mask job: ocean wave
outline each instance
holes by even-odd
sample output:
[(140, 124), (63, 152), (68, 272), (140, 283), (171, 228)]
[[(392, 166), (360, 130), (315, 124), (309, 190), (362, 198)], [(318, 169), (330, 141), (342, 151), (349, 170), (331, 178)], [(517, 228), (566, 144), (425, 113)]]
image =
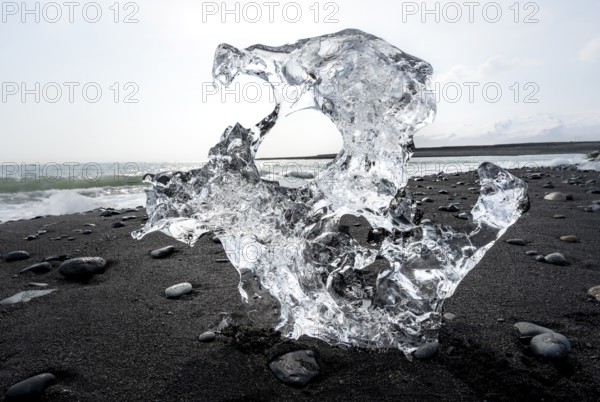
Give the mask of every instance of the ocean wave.
[(0, 193), (16, 193), (31, 192), (53, 190), (66, 190), (87, 189), (107, 187), (123, 187), (134, 186), (143, 184), (143, 176), (106, 176), (92, 179), (88, 178), (67, 178), (45, 177), (28, 179), (24, 178), (20, 179), (10, 178), (0, 178)]

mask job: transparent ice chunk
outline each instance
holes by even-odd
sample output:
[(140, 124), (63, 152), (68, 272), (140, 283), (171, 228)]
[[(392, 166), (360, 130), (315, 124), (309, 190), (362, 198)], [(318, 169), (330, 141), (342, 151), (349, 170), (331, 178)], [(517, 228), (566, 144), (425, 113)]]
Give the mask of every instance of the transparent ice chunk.
[[(279, 47), (256, 45), (243, 50), (224, 44), (217, 48), (212, 77), (227, 86), (240, 74), (256, 76), (270, 83), (277, 103), (273, 112), (249, 129), (237, 124), (226, 129), (219, 141), (209, 152), (209, 161), (201, 168), (188, 172), (169, 172), (146, 176), (154, 187), (146, 193), (149, 219), (144, 227), (132, 235), (138, 239), (151, 232), (161, 231), (191, 246), (208, 231), (218, 234), (229, 259), (240, 274), (239, 291), (254, 322), (271, 323), (287, 337), (314, 336), (330, 343), (372, 348), (398, 348), (408, 355), (421, 344), (437, 339), (442, 304), (500, 236), (528, 208), (527, 185), (498, 166), (486, 162), (478, 168), (482, 194), (472, 211), (472, 230), (467, 233), (442, 224), (420, 224), (420, 213), (407, 188), (406, 164), (414, 151), (413, 134), (434, 119), (436, 106), (427, 86), (433, 70), (429, 63), (405, 53), (381, 39), (357, 30), (347, 30)], [(305, 186), (293, 189), (262, 179), (253, 160), (262, 141), (280, 117), (305, 108), (317, 109), (331, 119), (343, 137), (343, 150)], [(366, 244), (352, 237), (339, 223), (344, 214), (364, 218), (380, 235), (380, 241)], [(300, 95), (290, 100), (283, 91), (292, 88)], [(378, 255), (386, 264), (374, 264)]]

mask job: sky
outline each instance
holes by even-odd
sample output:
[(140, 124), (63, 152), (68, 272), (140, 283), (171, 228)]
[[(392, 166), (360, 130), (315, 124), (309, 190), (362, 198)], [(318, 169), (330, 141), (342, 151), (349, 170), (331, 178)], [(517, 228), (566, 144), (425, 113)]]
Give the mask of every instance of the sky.
[[(0, 39), (0, 163), (203, 161), (226, 127), (238, 122), (249, 127), (271, 112), (274, 105), (267, 87), (259, 79), (238, 79), (231, 92), (215, 92), (211, 74), (214, 51), (221, 42), (242, 48), (258, 43), (276, 46), (353, 27), (380, 37), (397, 47), (432, 64), (435, 71), (431, 84), (438, 100), (436, 121), (415, 135), (417, 147), (536, 142), (600, 140), (600, 102), (598, 97), (600, 62), (600, 2), (593, 0), (496, 1), (419, 2), (383, 0), (293, 1), (113, 1), (92, 2), (1, 2)], [(258, 157), (296, 156), (335, 153), (342, 147), (340, 136), (333, 124), (321, 113), (307, 109), (280, 120), (261, 147)]]

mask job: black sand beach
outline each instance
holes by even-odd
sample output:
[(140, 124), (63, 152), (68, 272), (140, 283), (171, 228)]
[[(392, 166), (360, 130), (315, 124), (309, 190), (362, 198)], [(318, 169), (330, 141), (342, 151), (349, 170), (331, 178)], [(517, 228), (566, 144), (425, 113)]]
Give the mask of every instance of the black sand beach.
[[(408, 361), (400, 351), (372, 351), (334, 347), (312, 338), (280, 342), (266, 329), (231, 331), (210, 343), (200, 343), (197, 336), (214, 326), (223, 312), (239, 312), (242, 303), (237, 289), (238, 275), (232, 265), (216, 261), (225, 257), (221, 246), (205, 235), (193, 249), (157, 232), (137, 242), (129, 233), (139, 227), (146, 212), (142, 209), (100, 218), (101, 211), (0, 224), (0, 255), (16, 250), (27, 250), (32, 257), (25, 261), (0, 262), (0, 300), (33, 288), (27, 284), (41, 281), (57, 292), (22, 303), (0, 306), (0, 401), (11, 385), (39, 373), (52, 372), (59, 381), (46, 390), (46, 401), (202, 401), (267, 400), (422, 401), (437, 400), (494, 401), (525, 400), (564, 401), (569, 400), (600, 401), (600, 303), (586, 293), (589, 288), (600, 284), (600, 213), (583, 210), (599, 199), (600, 173), (541, 168), (532, 179), (529, 171), (515, 171), (528, 181), (531, 207), (489, 252), (460, 285), (453, 297), (446, 302), (443, 312), (457, 315), (453, 320), (445, 320), (440, 335), (441, 352), (430, 360)], [(472, 172), (437, 181), (430, 176), (423, 181), (410, 181), (410, 188), (435, 202), (422, 204), (426, 219), (434, 213), (450, 223), (465, 224), (450, 213), (438, 211), (437, 207), (460, 201), (462, 211), (468, 211), (478, 196)], [(106, 272), (84, 283), (67, 281), (55, 268), (47, 274), (19, 274), (20, 270), (55, 254), (73, 257), (98, 256), (110, 261)], [(281, 383), (268, 368), (270, 359), (288, 350), (313, 349), (322, 373), (305, 387), (295, 388)], [(535, 357), (512, 326), (521, 320), (545, 326), (568, 337), (573, 349), (567, 359), (551, 362)], [(569, 265), (559, 266), (537, 261), (524, 252), (536, 249), (540, 254), (563, 253)], [(181, 282), (191, 282), (194, 292), (175, 300), (164, 297), (165, 288)], [(149, 251), (172, 244), (178, 251), (167, 259), (151, 259)], [(544, 193), (556, 191), (573, 195), (571, 201), (544, 201)], [(502, 240), (520, 238), (530, 242), (525, 246), (510, 245)], [(353, 229), (356, 236), (366, 236), (369, 228), (363, 225)], [(110, 226), (128, 215), (137, 217), (126, 221), (121, 229)], [(571, 244), (558, 239), (565, 235), (576, 235), (579, 241)], [(48, 231), (36, 240), (22, 240), (42, 229)], [(556, 186), (552, 190), (541, 187), (550, 180)], [(564, 215), (564, 219), (552, 218), (557, 214)], [(444, 188), (449, 194), (438, 194)]]
[[(529, 155), (552, 154), (586, 154), (591, 150), (600, 149), (600, 142), (557, 142), (506, 144), (488, 145), (466, 146), (423, 147), (418, 146), (412, 157), (452, 157), (475, 156), (510, 156)], [(333, 154), (324, 154), (320, 155), (299, 157), (283, 157), (259, 158), (256, 160), (291, 160), (304, 159), (308, 160), (315, 159), (332, 159), (337, 155)]]

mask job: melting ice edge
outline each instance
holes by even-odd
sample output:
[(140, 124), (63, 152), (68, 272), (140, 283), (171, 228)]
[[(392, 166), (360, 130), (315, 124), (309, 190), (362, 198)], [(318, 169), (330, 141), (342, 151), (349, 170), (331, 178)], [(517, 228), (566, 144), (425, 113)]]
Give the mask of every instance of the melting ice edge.
[[(407, 188), (405, 167), (414, 150), (413, 133), (433, 121), (437, 107), (427, 88), (434, 69), (425, 61), (405, 53), (379, 38), (358, 30), (347, 30), (278, 47), (255, 45), (242, 50), (223, 43), (215, 53), (213, 78), (226, 86), (242, 73), (270, 82), (276, 101), (274, 112), (249, 129), (237, 124), (226, 129), (219, 141), (209, 152), (209, 160), (202, 168), (188, 172), (168, 172), (148, 176), (153, 188), (147, 192), (148, 223), (132, 235), (137, 239), (157, 230), (192, 246), (204, 233), (215, 232), (240, 276), (239, 290), (251, 320), (262, 325), (272, 325), (290, 339), (306, 335), (331, 343), (371, 348), (398, 348), (408, 355), (419, 345), (438, 339), (443, 302), (504, 232), (528, 209), (527, 184), (496, 165), (485, 163), (478, 168), (481, 189), (479, 198), (470, 215), (472, 229), (469, 234), (435, 222), (421, 223), (421, 214)], [(343, 139), (343, 148), (312, 182), (294, 190), (262, 179), (254, 161), (261, 143), (280, 117), (309, 107), (320, 111), (334, 122)], [(382, 233), (381, 243), (363, 246), (339, 225), (343, 215), (361, 216)], [(291, 103), (282, 91), (292, 88), (303, 96)], [(376, 269), (374, 263), (378, 256), (388, 262)]]

